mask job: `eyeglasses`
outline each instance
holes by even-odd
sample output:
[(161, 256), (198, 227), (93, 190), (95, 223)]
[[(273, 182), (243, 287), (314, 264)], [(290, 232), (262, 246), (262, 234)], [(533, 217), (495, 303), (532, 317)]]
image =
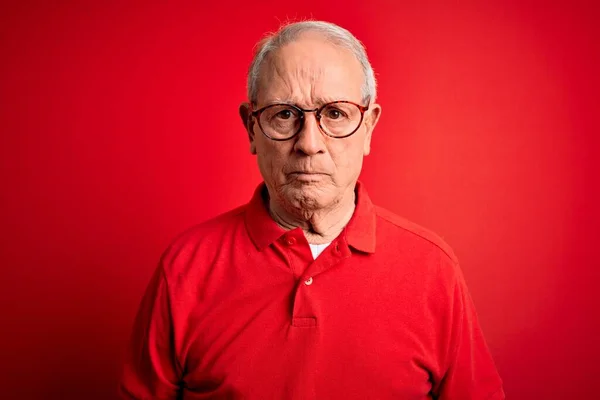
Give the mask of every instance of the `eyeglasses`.
[(325, 104), (318, 108), (309, 110), (300, 108), (292, 104), (281, 103), (268, 105), (251, 113), (258, 121), (259, 126), (265, 136), (276, 141), (284, 141), (295, 137), (303, 128), (306, 120), (305, 113), (314, 112), (320, 129), (323, 133), (334, 138), (345, 138), (350, 136), (358, 130), (364, 118), (364, 114), (370, 106), (363, 106), (349, 101), (341, 100)]

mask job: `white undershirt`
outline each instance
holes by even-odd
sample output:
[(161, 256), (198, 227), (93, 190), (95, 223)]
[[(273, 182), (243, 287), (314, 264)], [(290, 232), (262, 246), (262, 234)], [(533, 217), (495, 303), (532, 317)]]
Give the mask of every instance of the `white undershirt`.
[(313, 257), (313, 259), (315, 259), (329, 246), (331, 242), (323, 244), (309, 244)]

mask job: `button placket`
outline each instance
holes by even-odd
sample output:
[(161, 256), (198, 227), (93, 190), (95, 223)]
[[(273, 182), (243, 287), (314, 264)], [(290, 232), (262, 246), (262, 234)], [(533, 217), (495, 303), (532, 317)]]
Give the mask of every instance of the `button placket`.
[(314, 260), (313, 259), (308, 246), (301, 235), (303, 235), (299, 229), (296, 231), (289, 232), (280, 238), (279, 242), (281, 245), (281, 250), (285, 255), (290, 268), (296, 279), (300, 279), (304, 276), (305, 271)]
[(294, 300), (292, 310), (292, 325), (296, 327), (317, 327), (317, 316), (314, 311), (315, 291), (309, 287), (314, 283), (314, 277), (305, 275), (295, 288)]

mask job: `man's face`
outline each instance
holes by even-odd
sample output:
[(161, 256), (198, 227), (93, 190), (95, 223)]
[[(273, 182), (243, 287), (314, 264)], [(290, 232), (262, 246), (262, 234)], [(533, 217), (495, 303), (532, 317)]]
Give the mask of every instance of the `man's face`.
[[(288, 207), (309, 211), (332, 207), (353, 189), (362, 167), (363, 156), (369, 153), (372, 130), (379, 116), (380, 106), (371, 104), (360, 127), (352, 136), (340, 139), (327, 136), (320, 129), (314, 113), (306, 113), (306, 120), (299, 134), (287, 141), (274, 141), (264, 136), (255, 118), (251, 119), (248, 126), (252, 152), (257, 155), (259, 168), (271, 195)], [(363, 105), (361, 89), (364, 81), (364, 75), (360, 64), (351, 51), (332, 45), (317, 34), (309, 33), (275, 52), (262, 67), (257, 100), (254, 109), (258, 109), (274, 103), (292, 103), (304, 109), (315, 109), (326, 103), (338, 100), (346, 100)]]

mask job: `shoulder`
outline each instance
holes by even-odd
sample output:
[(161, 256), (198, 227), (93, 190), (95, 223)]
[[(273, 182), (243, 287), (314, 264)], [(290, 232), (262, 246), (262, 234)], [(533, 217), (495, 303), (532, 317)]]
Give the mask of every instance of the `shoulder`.
[(381, 230), (384, 237), (394, 239), (400, 239), (414, 248), (420, 249), (424, 251), (440, 251), (442, 255), (454, 264), (458, 264), (458, 261), (453, 250), (440, 236), (428, 229), (423, 227), (379, 206), (374, 206), (375, 212), (377, 218), (378, 226)]
[(377, 251), (381, 251), (386, 259), (395, 260), (395, 265), (399, 265), (401, 270), (410, 271), (410, 275), (417, 286), (421, 288), (423, 293), (428, 293), (431, 301), (438, 305), (434, 307), (443, 307), (443, 303), (448, 299), (453, 297), (456, 290), (466, 290), (466, 285), (460, 265), (452, 248), (438, 235), (432, 231), (380, 207), (375, 206), (375, 211), (377, 218)]
[(195, 225), (189, 228), (177, 236), (175, 238), (167, 248), (161, 259), (161, 263), (166, 270), (178, 270), (177, 266), (184, 265), (194, 260), (211, 258), (224, 243), (232, 240), (235, 235), (240, 229), (244, 229), (244, 215), (247, 205), (243, 205), (205, 221)]

